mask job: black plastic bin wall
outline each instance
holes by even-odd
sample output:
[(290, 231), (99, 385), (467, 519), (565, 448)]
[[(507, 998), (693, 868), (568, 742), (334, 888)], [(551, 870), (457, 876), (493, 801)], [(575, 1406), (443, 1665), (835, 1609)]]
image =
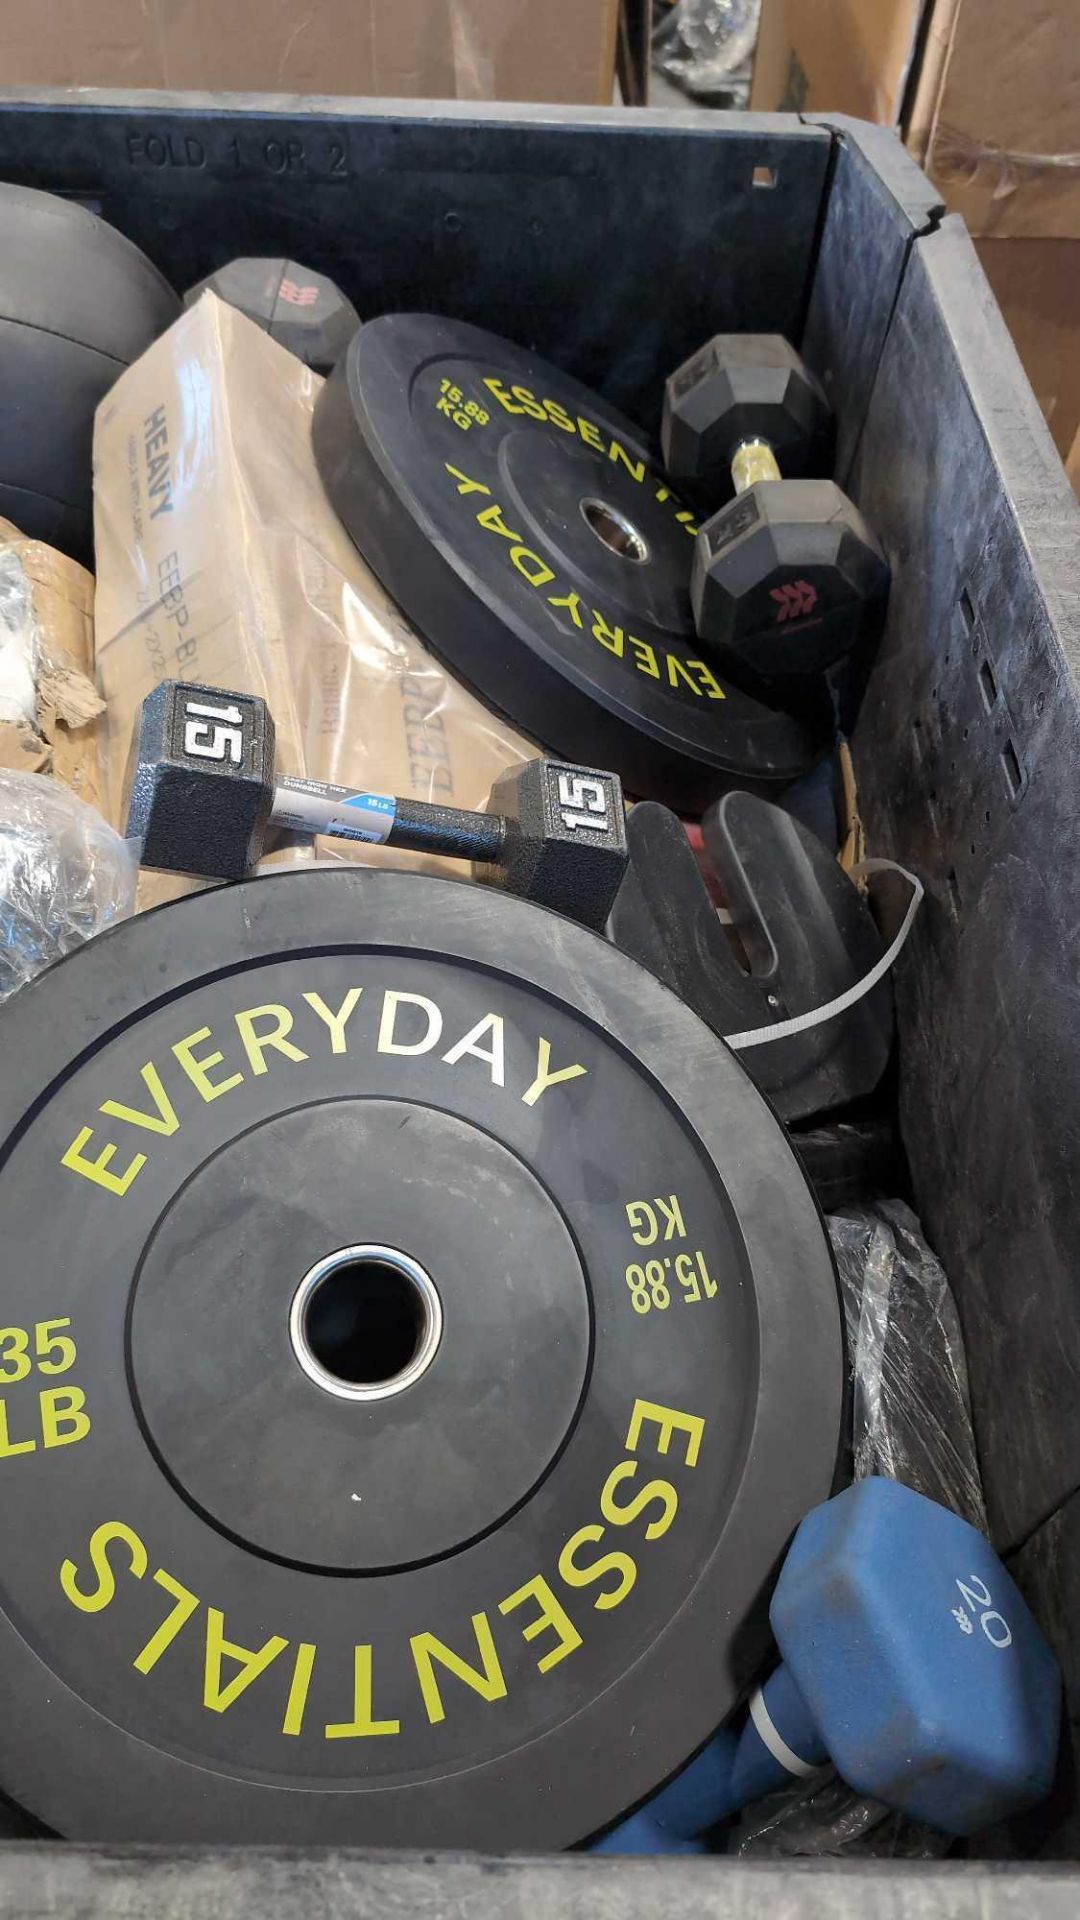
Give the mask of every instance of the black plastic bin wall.
[[(128, 233), (182, 289), (236, 253), (289, 253), (334, 276), (366, 317), (391, 308), (437, 308), (525, 341), (655, 427), (663, 376), (712, 330), (779, 329), (801, 344), (839, 410), (839, 478), (879, 530), (895, 570), (890, 615), (854, 740), (863, 806), (875, 851), (895, 854), (925, 878), (928, 900), (898, 970), (902, 1119), (921, 1215), (960, 1295), (992, 1530), (1055, 1641), (1069, 1680), (1073, 1724), (1080, 1709), (1080, 1262), (1080, 1003), (1076, 975), (1080, 722), (1080, 514), (965, 231), (888, 134), (856, 123), (772, 116), (590, 111), (170, 95), (3, 95), (0, 177), (73, 195)], [(0, 1913), (43, 1912), (290, 1912), (346, 1902), (353, 1911), (494, 1912), (741, 1915), (1046, 1916), (1076, 1912), (1080, 1872), (963, 1865), (926, 1869), (567, 1859), (482, 1867), (464, 1861), (188, 1856), (173, 1863), (51, 1846), (0, 1861)], [(1013, 1836), (1016, 1855), (1080, 1856), (1075, 1760), (1067, 1751), (1056, 1801)]]

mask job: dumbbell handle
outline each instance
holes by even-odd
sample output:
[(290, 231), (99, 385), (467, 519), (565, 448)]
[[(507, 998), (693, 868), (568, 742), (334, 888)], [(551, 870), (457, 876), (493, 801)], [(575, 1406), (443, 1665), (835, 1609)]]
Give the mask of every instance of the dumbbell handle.
[(762, 438), (753, 437), (743, 441), (736, 449), (731, 462), (731, 472), (736, 494), (741, 494), (760, 481), (779, 481), (782, 476), (775, 454), (769, 442)]
[(787, 1666), (782, 1663), (750, 1698), (748, 1714), (733, 1758), (730, 1782), (731, 1809), (738, 1808), (790, 1781), (808, 1777), (829, 1763), (830, 1757), (808, 1708)]
[(296, 776), (281, 776), (276, 780), (269, 825), (307, 835), (326, 835), (354, 841), (385, 844), (488, 864), (499, 863), (507, 842), (507, 822), (503, 816), (370, 792)]
[(617, 1853), (694, 1850), (692, 1843), (704, 1829), (791, 1780), (807, 1777), (829, 1763), (829, 1755), (786, 1665), (781, 1664), (751, 1698), (746, 1722), (737, 1736), (726, 1730), (719, 1731), (689, 1766), (635, 1815), (609, 1832), (594, 1850)]

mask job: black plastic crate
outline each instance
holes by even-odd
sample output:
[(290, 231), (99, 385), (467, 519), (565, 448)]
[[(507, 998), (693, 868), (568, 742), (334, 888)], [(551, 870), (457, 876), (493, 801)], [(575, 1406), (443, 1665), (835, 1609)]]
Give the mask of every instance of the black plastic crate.
[[(366, 317), (392, 308), (435, 308), (528, 343), (653, 428), (665, 373), (712, 331), (775, 330), (789, 334), (827, 384), (839, 417), (838, 474), (880, 533), (895, 569), (890, 614), (854, 739), (862, 802), (874, 847), (918, 869), (928, 898), (897, 970), (902, 1122), (922, 1218), (949, 1271), (964, 1317), (980, 1454), (994, 1535), (1055, 1642), (1068, 1678), (1074, 1724), (1080, 1705), (1080, 1251), (1080, 999), (1075, 956), (1080, 880), (1074, 845), (1080, 726), (1080, 513), (967, 235), (890, 134), (839, 118), (107, 93), (2, 93), (0, 177), (74, 196), (126, 232), (183, 288), (237, 253), (288, 253), (334, 276)], [(164, 1855), (54, 1847), (9, 1850), (0, 1869), (0, 1913), (307, 1912), (314, 1905), (424, 1913), (665, 1914), (1044, 1917), (1076, 1912), (1080, 1872), (953, 1864), (937, 1867), (586, 1859), (485, 1863), (427, 1856)], [(1014, 1835), (1017, 1854), (1080, 1855), (1075, 1753), (1067, 1740), (1058, 1795)]]

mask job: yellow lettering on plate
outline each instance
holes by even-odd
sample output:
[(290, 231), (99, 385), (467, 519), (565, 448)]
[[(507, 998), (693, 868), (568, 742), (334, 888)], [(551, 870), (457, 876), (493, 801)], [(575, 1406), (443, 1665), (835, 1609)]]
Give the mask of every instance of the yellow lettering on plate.
[(91, 1127), (83, 1127), (62, 1156), (61, 1166), (77, 1173), (121, 1197), (127, 1193), (147, 1159), (146, 1155), (137, 1152), (121, 1175), (108, 1172), (109, 1165), (117, 1153), (117, 1147), (112, 1142), (104, 1145), (96, 1159), (88, 1159), (83, 1151), (93, 1136)]
[(301, 1733), (309, 1688), (317, 1650), (313, 1643), (302, 1642), (298, 1645), (282, 1729), (284, 1734), (295, 1736)]
[(186, 1622), (199, 1607), (198, 1597), (164, 1569), (158, 1568), (153, 1575), (154, 1582), (173, 1597), (174, 1604), (164, 1621), (136, 1657), (133, 1664), (137, 1670), (145, 1674), (151, 1671), (163, 1653), (176, 1637)]
[(627, 1526), (642, 1515), (653, 1501), (660, 1501), (662, 1514), (648, 1523), (645, 1531), (646, 1539), (651, 1540), (662, 1537), (671, 1525), (678, 1508), (678, 1495), (669, 1481), (651, 1480), (635, 1494), (627, 1505), (619, 1505), (614, 1498), (614, 1491), (624, 1480), (636, 1478), (638, 1463), (634, 1461), (624, 1461), (611, 1471), (601, 1492), (600, 1507), (605, 1519), (615, 1525)]
[(174, 1044), (172, 1051), (178, 1062), (204, 1101), (211, 1102), (238, 1085), (242, 1084), (243, 1074), (239, 1072), (216, 1084), (209, 1077), (211, 1069), (223, 1063), (224, 1056), (219, 1050), (200, 1060), (194, 1057), (194, 1049), (213, 1036), (211, 1027), (204, 1027)]
[(333, 1013), (319, 993), (313, 991), (305, 992), (303, 997), (331, 1032), (331, 1053), (340, 1054), (347, 1051), (345, 1029), (360, 999), (363, 989), (358, 986), (349, 989), (337, 1012)]
[(157, 1068), (150, 1062), (141, 1068), (141, 1077), (151, 1096), (156, 1110), (154, 1114), (147, 1114), (112, 1100), (105, 1101), (99, 1110), (104, 1114), (169, 1137), (178, 1129), (180, 1122), (170, 1099), (163, 1086)]
[(90, 1537), (89, 1552), (92, 1565), (97, 1577), (97, 1586), (89, 1593), (78, 1585), (78, 1568), (70, 1558), (62, 1563), (59, 1576), (61, 1587), (69, 1601), (80, 1611), (94, 1613), (104, 1610), (115, 1596), (116, 1582), (109, 1558), (109, 1548), (117, 1542), (127, 1548), (129, 1573), (140, 1580), (145, 1576), (149, 1563), (148, 1552), (140, 1537), (123, 1522), (106, 1522), (98, 1526)]
[(74, 1443), (86, 1437), (91, 1428), (91, 1421), (85, 1410), (85, 1395), (79, 1387), (42, 1389), (39, 1399), (43, 1444), (46, 1449)]
[(426, 1632), (410, 1637), (410, 1645), (425, 1707), (431, 1725), (444, 1721), (445, 1711), (435, 1672), (436, 1661), (482, 1698), (489, 1702), (506, 1697), (507, 1689), (486, 1613), (480, 1612), (472, 1616), (472, 1624), (481, 1661), (481, 1669), (472, 1668), (462, 1657), (433, 1634)]
[[(378, 1052), (407, 1056), (418, 1055), (429, 1051), (437, 1044), (442, 1032), (442, 1015), (438, 1005), (424, 995), (388, 989), (384, 994), (377, 1044)], [(426, 1031), (419, 1041), (399, 1041), (396, 1037), (396, 1025), (399, 1009), (404, 1006), (414, 1006), (422, 1012), (426, 1021)]]
[(357, 1645), (354, 1649), (354, 1716), (349, 1722), (326, 1724), (324, 1731), (326, 1739), (360, 1738), (398, 1734), (401, 1722), (397, 1719), (375, 1720), (372, 1715), (372, 1649), (370, 1645)]
[[(258, 1650), (249, 1650), (224, 1638), (224, 1615), (218, 1608), (209, 1607), (207, 1614), (207, 1627), (204, 1690), (204, 1704), (209, 1710), (220, 1713), (226, 1711), (247, 1688), (287, 1647), (289, 1641), (279, 1636), (270, 1636)], [(239, 1670), (227, 1684), (222, 1686), (221, 1661), (226, 1657), (238, 1663)]]
[(646, 466), (645, 460), (632, 457), (617, 439), (611, 439), (608, 451), (609, 460), (617, 464), (622, 464), (630, 475), (640, 484), (644, 481)]
[[(236, 1012), (235, 1019), (240, 1038), (254, 1074), (259, 1077), (268, 1071), (265, 1054), (271, 1047), (293, 1062), (303, 1062), (309, 1057), (306, 1053), (286, 1038), (293, 1025), (293, 1015), (285, 1006), (274, 1004)], [(269, 1030), (260, 1034), (256, 1032), (254, 1022), (268, 1019), (272, 1023)]]
[(601, 1579), (609, 1572), (617, 1576), (616, 1585), (604, 1589), (592, 1602), (596, 1610), (609, 1610), (619, 1605), (632, 1589), (636, 1581), (636, 1563), (626, 1552), (610, 1551), (584, 1566), (579, 1565), (576, 1556), (580, 1545), (601, 1542), (606, 1529), (598, 1523), (590, 1523), (577, 1530), (565, 1544), (559, 1557), (558, 1566), (560, 1575), (567, 1585), (576, 1588), (586, 1587)]
[(582, 1638), (546, 1579), (540, 1574), (528, 1581), (500, 1603), (499, 1610), (505, 1616), (529, 1600), (536, 1600), (539, 1611), (521, 1630), (524, 1640), (531, 1641), (547, 1629), (556, 1635), (556, 1643), (537, 1661), (538, 1671), (546, 1672), (582, 1645)]
[[(468, 494), (474, 492), (478, 492), (484, 495), (490, 495), (490, 489), (484, 484), (471, 479), (456, 467), (447, 462), (445, 463), (446, 469), (459, 483), (457, 490), (459, 494)], [(508, 409), (515, 412), (517, 409)]]
[(703, 1418), (638, 1398), (635, 1402), (626, 1441), (627, 1450), (635, 1453), (646, 1421), (660, 1430), (655, 1450), (662, 1456), (668, 1453), (673, 1435), (678, 1432), (688, 1436), (684, 1463), (691, 1468), (696, 1467), (705, 1426)]
[(581, 614), (582, 598), (576, 591), (564, 596), (548, 596), (548, 601), (551, 606), (558, 608), (563, 607), (568, 610), (574, 623), (579, 630), (584, 630), (584, 622)]
[(551, 1050), (549, 1041), (541, 1036), (538, 1041), (538, 1055), (536, 1075), (531, 1085), (521, 1097), (524, 1104), (533, 1107), (548, 1088), (587, 1074), (587, 1070), (582, 1064), (574, 1064), (554, 1071), (550, 1070)]
[[(501, 1087), (505, 1085), (504, 1022), (502, 1015), (493, 1012), (484, 1015), (473, 1027), (442, 1056), (444, 1063), (455, 1064), (468, 1055), (476, 1058), (488, 1065), (493, 1083)], [(486, 1035), (490, 1035), (491, 1047), (483, 1047), (478, 1043)]]

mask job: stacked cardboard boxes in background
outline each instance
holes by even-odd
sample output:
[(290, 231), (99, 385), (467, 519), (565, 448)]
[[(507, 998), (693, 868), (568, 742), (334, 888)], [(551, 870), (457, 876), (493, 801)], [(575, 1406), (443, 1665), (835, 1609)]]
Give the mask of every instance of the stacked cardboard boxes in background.
[(55, 86), (322, 94), (611, 103), (619, 0), (428, 0), (235, 0), (227, 8), (212, 0), (53, 0), (43, 8), (4, 8), (3, 82), (8, 87)]
[(805, 0), (764, 0), (751, 106), (845, 112), (895, 127), (936, 184), (950, 210), (964, 215), (1058, 447), (1080, 491), (1080, 2), (1074, 0)]

